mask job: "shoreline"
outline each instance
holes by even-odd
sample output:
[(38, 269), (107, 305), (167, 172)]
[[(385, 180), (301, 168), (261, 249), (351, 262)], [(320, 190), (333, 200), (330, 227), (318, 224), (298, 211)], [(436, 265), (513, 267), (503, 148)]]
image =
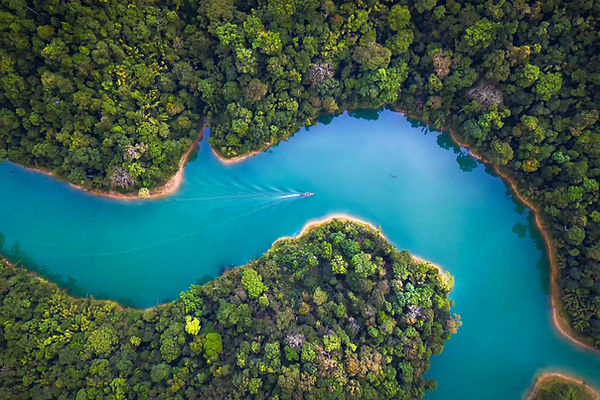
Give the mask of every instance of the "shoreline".
[(479, 155), (473, 152), (469, 146), (458, 139), (456, 135), (452, 130), (449, 129), (444, 131), (448, 133), (452, 140), (459, 146), (467, 149), (472, 157), (486, 165), (490, 165), (502, 180), (508, 184), (511, 191), (519, 201), (532, 211), (534, 215), (535, 224), (544, 240), (547, 252), (548, 259), (550, 266), (550, 294), (553, 322), (559, 333), (569, 341), (591, 351), (599, 352), (600, 350), (591, 345), (573, 331), (565, 316), (561, 313), (559, 297), (560, 295), (560, 289), (557, 283), (558, 268), (556, 264), (555, 251), (552, 241), (548, 232), (544, 227), (540, 209), (519, 193), (516, 182), (506, 173), (502, 171), (499, 167), (489, 162)]
[(20, 261), (16, 263), (11, 262), (8, 258), (0, 254), (0, 262), (7, 264), (10, 268), (24, 268), (28, 275), (36, 278), (44, 284), (56, 287), (59, 290), (65, 293), (65, 295), (70, 297), (74, 299), (87, 300), (93, 303), (113, 304), (118, 311), (122, 311), (127, 308), (135, 308), (133, 307), (128, 307), (124, 306), (117, 301), (108, 299), (96, 299), (92, 297), (86, 297), (74, 296), (68, 293), (67, 289), (60, 286), (56, 283), (47, 279), (42, 277), (38, 272), (33, 271), (22, 265)]
[[(345, 222), (351, 222), (366, 226), (368, 228), (378, 233), (379, 236), (395, 248), (391, 242), (382, 232), (380, 228), (365, 220), (343, 213), (331, 213), (323, 217), (314, 219), (307, 221), (296, 235), (292, 236), (282, 236), (276, 239), (271, 245), (263, 254), (264, 255), (271, 251), (274, 245), (281, 240), (296, 240), (318, 226), (328, 223), (336, 219)], [(41, 281), (46, 284), (56, 286), (59, 290), (64, 291), (67, 296), (77, 299), (87, 299), (94, 302), (113, 304), (117, 310), (122, 311), (126, 309), (133, 309), (145, 312), (152, 311), (158, 308), (174, 303), (177, 299), (171, 301), (158, 304), (147, 308), (143, 308), (132, 306), (126, 306), (114, 300), (108, 299), (98, 299), (91, 297), (84, 297), (74, 296), (68, 293), (67, 289), (63, 288), (56, 283), (43, 278), (39, 273), (22, 266), (26, 270), (29, 275), (37, 277)], [(415, 261), (425, 263), (434, 267), (438, 270), (439, 275), (444, 280), (447, 272), (440, 266), (421, 257), (415, 255), (411, 252), (411, 258)], [(212, 278), (211, 281), (229, 273), (231, 273), (242, 267), (249, 265), (255, 260), (253, 259), (242, 265), (237, 265), (219, 275)], [(0, 254), (0, 261), (4, 262), (13, 268), (17, 268), (17, 265), (4, 256)]]
[[(550, 266), (550, 296), (553, 322), (558, 332), (570, 342), (580, 346), (587, 350), (594, 352), (600, 352), (600, 349), (593, 346), (582, 337), (573, 331), (571, 326), (564, 314), (559, 298), (560, 294), (560, 289), (557, 283), (558, 268), (556, 264), (555, 251), (550, 235), (544, 226), (539, 207), (536, 206), (530, 201), (520, 194), (516, 183), (511, 176), (501, 170), (500, 167), (495, 165), (473, 151), (469, 145), (460, 140), (452, 129), (445, 129), (443, 128), (439, 131), (448, 133), (454, 143), (463, 148), (468, 149), (469, 155), (484, 164), (491, 166), (495, 172), (502, 180), (508, 184), (511, 191), (518, 200), (533, 212), (536, 226), (544, 240), (547, 252), (548, 259)], [(427, 122), (395, 106), (391, 106), (393, 111), (403, 114), (405, 117), (414, 119), (428, 124)]]
[(274, 144), (268, 143), (269, 144), (262, 149), (253, 151), (247, 154), (230, 158), (226, 158), (217, 152), (211, 144), (210, 148), (213, 154), (222, 164), (226, 165), (238, 163), (252, 157), (257, 155), (269, 149)]
[[(560, 334), (573, 343), (595, 352), (600, 350), (591, 345), (573, 331), (561, 308), (559, 299), (560, 291), (557, 282), (558, 267), (556, 265), (554, 248), (548, 232), (544, 228), (539, 209), (519, 193), (516, 183), (508, 174), (502, 171), (499, 167), (488, 161), (473, 151), (470, 146), (460, 141), (452, 129), (440, 129), (440, 131), (448, 133), (455, 144), (468, 150), (471, 156), (482, 163), (491, 166), (501, 179), (507, 182), (514, 196), (534, 213), (536, 225), (545, 242), (550, 268), (550, 279), (552, 316), (554, 324)], [(196, 148), (198, 143), (203, 139), (204, 125), (199, 136), (185, 154), (181, 158), (178, 170), (174, 176), (162, 186), (151, 193), (147, 199), (159, 199), (175, 193), (179, 188), (183, 179), (184, 168), (189, 156)], [(67, 183), (73, 188), (81, 190), (90, 195), (128, 201), (145, 200), (139, 197), (137, 193), (125, 194), (95, 190), (88, 190), (78, 185)], [(238, 163), (265, 151), (274, 145), (274, 143), (267, 143), (260, 150), (256, 150), (245, 155), (229, 159), (222, 156), (210, 145), (211, 150), (217, 159), (224, 165)], [(427, 124), (427, 122), (393, 105), (390, 109), (407, 117), (421, 121)], [(369, 223), (344, 214), (332, 214), (333, 216), (338, 215), (341, 219), (345, 218), (352, 221), (365, 224), (379, 231)], [(26, 168), (31, 170), (57, 178), (50, 172), (34, 168)], [(307, 222), (300, 234), (311, 225), (315, 224), (314, 220)]]
[(591, 392), (596, 400), (600, 400), (600, 394), (597, 389), (591, 386), (582, 380), (558, 371), (544, 373), (536, 378), (533, 388), (529, 394), (526, 398), (528, 400), (533, 400), (537, 392), (539, 386), (544, 380), (556, 377), (581, 385)]
[[(292, 239), (297, 239), (308, 232), (312, 229), (326, 223), (330, 222), (335, 219), (345, 222), (351, 222), (366, 226), (371, 229), (377, 232), (382, 238), (395, 247), (392, 243), (383, 233), (379, 226), (378, 228), (370, 222), (364, 220), (344, 213), (332, 213), (326, 215), (323, 217), (310, 220), (305, 223), (297, 235), (293, 236), (283, 236), (278, 238), (271, 244), (271, 248), (280, 240)], [(437, 264), (415, 255), (408, 250), (414, 260), (428, 264), (436, 268), (441, 276), (445, 276), (446, 272), (444, 269)]]
[(68, 185), (70, 188), (81, 191), (91, 196), (107, 198), (117, 200), (134, 201), (158, 199), (166, 197), (177, 192), (182, 184), (185, 167), (190, 156), (198, 147), (199, 142), (204, 138), (204, 125), (198, 136), (186, 152), (182, 156), (179, 162), (177, 171), (167, 182), (151, 191), (149, 196), (144, 198), (140, 197), (137, 193), (122, 193), (114, 191), (105, 191), (97, 189), (88, 189), (82, 186), (68, 182), (56, 177), (54, 173), (38, 168), (22, 166), (25, 169), (51, 177)]

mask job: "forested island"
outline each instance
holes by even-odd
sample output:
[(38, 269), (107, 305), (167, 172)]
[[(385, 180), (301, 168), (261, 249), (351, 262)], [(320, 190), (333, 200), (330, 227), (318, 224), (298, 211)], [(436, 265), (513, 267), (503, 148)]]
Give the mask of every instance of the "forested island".
[(598, 393), (584, 383), (575, 379), (559, 374), (545, 374), (538, 379), (532, 392), (527, 400), (598, 400), (600, 397)]
[(276, 144), (323, 114), (335, 114), (347, 109), (393, 105), (439, 129), (452, 129), (463, 142), (514, 180), (519, 193), (538, 205), (545, 229), (551, 236), (553, 265), (559, 290), (555, 292), (560, 319), (570, 334), (600, 349), (600, 209), (598, 203), (600, 164), (600, 132), (598, 123), (600, 96), (600, 51), (598, 27), (600, 3), (590, 0), (528, 2), (524, 0), (510, 1), (405, 0), (393, 2), (381, 0), (349, 1), (283, 0), (129, 1), (108, 0), (103, 2), (2, 0), (0, 15), (0, 158), (52, 172), (58, 177), (90, 189), (137, 193), (144, 197), (175, 174), (181, 157), (198, 136), (204, 120), (211, 127), (210, 142), (217, 153), (229, 159)]
[(429, 357), (442, 351), (445, 342), (460, 324), (458, 316), (450, 316), (452, 277), (432, 265), (412, 258), (408, 251), (398, 251), (377, 231), (360, 223), (335, 219), (313, 226), (297, 238), (278, 240), (263, 257), (232, 270), (204, 285), (193, 285), (175, 301), (147, 310), (123, 308), (112, 302), (70, 297), (64, 290), (0, 259), (0, 293), (3, 299), (0, 305), (0, 397), (6, 399), (237, 399), (414, 399), (435, 388), (435, 382), (421, 376), (429, 369)]

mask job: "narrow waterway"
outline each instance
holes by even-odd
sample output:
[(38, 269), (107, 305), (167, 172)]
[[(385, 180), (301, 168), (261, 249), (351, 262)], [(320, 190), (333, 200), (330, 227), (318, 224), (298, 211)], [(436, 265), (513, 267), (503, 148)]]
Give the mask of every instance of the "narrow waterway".
[[(503, 181), (451, 142), (448, 135), (432, 132), (391, 111), (363, 111), (353, 117), (347, 114), (319, 123), (270, 150), (239, 163), (224, 165), (213, 155), (205, 139), (193, 161), (186, 167), (183, 185), (174, 196), (159, 200), (128, 202), (89, 196), (49, 177), (6, 163), (0, 163), (0, 252), (68, 288), (72, 294), (117, 300), (127, 305), (149, 307), (175, 298), (191, 284), (217, 276), (225, 268), (242, 264), (264, 253), (278, 237), (296, 234), (307, 221), (335, 213), (349, 214), (378, 225), (393, 244), (440, 265), (455, 277), (454, 312), (462, 315), (463, 327), (448, 341), (443, 354), (432, 358), (432, 367), (427, 376), (438, 380), (438, 390), (427, 394), (427, 399), (519, 399), (539, 371), (556, 369), (575, 375), (600, 389), (600, 355), (582, 350), (560, 336), (552, 323), (549, 294), (549, 267), (540, 235), (533, 224), (530, 211), (517, 202)], [(315, 192), (310, 198), (294, 195), (305, 192)]]

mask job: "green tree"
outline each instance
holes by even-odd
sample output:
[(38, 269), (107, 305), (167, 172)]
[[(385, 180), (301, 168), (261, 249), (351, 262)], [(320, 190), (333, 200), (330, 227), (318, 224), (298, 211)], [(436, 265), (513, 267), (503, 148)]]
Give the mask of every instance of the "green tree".
[(204, 343), (204, 355), (208, 363), (217, 361), (219, 355), (223, 350), (223, 344), (221, 335), (219, 333), (211, 332), (206, 335)]
[(527, 63), (523, 67), (518, 76), (517, 84), (522, 87), (525, 88), (532, 86), (538, 79), (540, 75), (540, 70), (538, 66)]
[(250, 268), (246, 268), (243, 273), (241, 282), (251, 298), (257, 298), (268, 288), (262, 283), (262, 278), (254, 269)]
[(411, 16), (408, 7), (396, 4), (390, 9), (388, 20), (389, 28), (394, 31), (400, 31), (407, 27), (410, 22)]
[(534, 90), (542, 99), (546, 101), (559, 94), (562, 88), (563, 81), (562, 80), (562, 75), (559, 71), (554, 73), (540, 73), (537, 83)]
[(474, 53), (487, 48), (492, 44), (496, 37), (497, 24), (496, 24), (485, 18), (479, 20), (474, 24), (466, 28), (465, 32), (464, 39), (469, 48), (470, 52)]
[(327, 301), (328, 297), (327, 293), (324, 291), (319, 287), (317, 287), (314, 292), (313, 296), (313, 300), (317, 305), (321, 305), (325, 303)]
[(337, 255), (331, 260), (331, 264), (332, 272), (336, 274), (346, 274), (348, 266), (347, 262), (344, 259), (341, 255)]
[(107, 327), (102, 327), (102, 328), (91, 331), (88, 338), (90, 346), (96, 354), (100, 356), (108, 356), (113, 350), (113, 344), (117, 343), (117, 338), (113, 330)]
[(415, 3), (415, 7), (420, 14), (433, 9), (436, 5), (437, 4), (437, 0), (417, 0)]
[(361, 252), (353, 256), (350, 263), (356, 275), (361, 278), (364, 279), (375, 273), (377, 267), (371, 260), (371, 254)]
[(363, 46), (356, 47), (353, 54), (353, 59), (361, 65), (364, 70), (375, 70), (388, 67), (391, 57), (391, 51), (379, 44), (374, 42), (371, 42)]
[(495, 164), (501, 165), (505, 165), (513, 159), (514, 153), (509, 143), (504, 142), (497, 140), (492, 142), (490, 158)]
[(191, 335), (196, 335), (200, 332), (201, 326), (199, 321), (198, 318), (192, 317), (188, 315), (185, 319), (186, 322), (185, 329), (186, 332)]

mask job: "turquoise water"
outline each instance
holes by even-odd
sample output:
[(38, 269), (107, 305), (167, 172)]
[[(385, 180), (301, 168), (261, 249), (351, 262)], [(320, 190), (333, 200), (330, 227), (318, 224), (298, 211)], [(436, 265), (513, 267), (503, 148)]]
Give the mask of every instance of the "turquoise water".
[[(378, 225), (393, 244), (440, 265), (454, 275), (456, 283), (451, 296), (457, 303), (453, 311), (462, 315), (463, 327), (446, 345), (443, 355), (433, 357), (429, 377), (438, 379), (438, 390), (427, 394), (427, 399), (518, 399), (540, 371), (559, 368), (600, 388), (600, 356), (575, 347), (558, 334), (552, 323), (548, 291), (548, 261), (529, 211), (516, 202), (504, 183), (449, 140), (448, 136), (416, 126), (401, 115), (384, 110), (376, 121), (366, 119), (378, 116), (376, 112), (362, 112), (360, 120), (345, 114), (302, 132), (276, 147), (238, 164), (221, 165), (204, 140), (194, 161), (186, 167), (183, 185), (177, 195), (161, 200), (126, 202), (89, 196), (53, 179), (6, 163), (0, 163), (0, 244), (5, 255), (43, 273), (75, 294), (115, 299), (129, 305), (147, 307), (175, 298), (191, 284), (218, 275), (223, 268), (244, 263), (264, 253), (279, 236), (296, 234), (307, 221), (334, 213), (347, 213)], [(316, 192), (312, 198), (285, 197), (298, 192)]]

